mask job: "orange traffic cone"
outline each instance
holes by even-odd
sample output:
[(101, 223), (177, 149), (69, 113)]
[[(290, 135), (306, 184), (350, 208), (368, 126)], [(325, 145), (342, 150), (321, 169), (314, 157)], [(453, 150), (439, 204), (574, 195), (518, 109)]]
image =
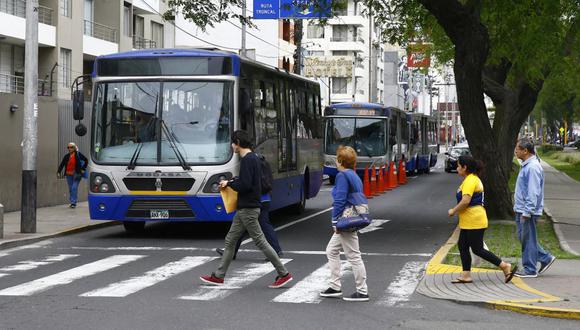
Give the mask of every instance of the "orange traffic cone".
[(377, 196), (378, 195), (377, 190), (376, 169), (374, 165), (371, 168), (370, 180), (371, 184), (371, 193), (373, 196)]
[(387, 161), (383, 170), (383, 174), (384, 186), (385, 191), (390, 190), (389, 185), (389, 180), (388, 182), (389, 175), (389, 171), (388, 173), (389, 165)]
[(407, 180), (406, 179), (406, 171), (405, 164), (403, 160), (400, 160), (398, 174), (398, 184), (401, 185), (406, 184)]
[(364, 171), (363, 186), (363, 191), (366, 197), (368, 198), (372, 198), (371, 189), (369, 179), (368, 167), (365, 167)]
[(378, 189), (379, 193), (383, 193), (385, 190), (383, 174), (383, 167), (382, 164), (379, 168), (378, 181)]
[(391, 161), (390, 165), (389, 174), (389, 188), (392, 189), (397, 187), (397, 178), (395, 172), (395, 165), (394, 161)]

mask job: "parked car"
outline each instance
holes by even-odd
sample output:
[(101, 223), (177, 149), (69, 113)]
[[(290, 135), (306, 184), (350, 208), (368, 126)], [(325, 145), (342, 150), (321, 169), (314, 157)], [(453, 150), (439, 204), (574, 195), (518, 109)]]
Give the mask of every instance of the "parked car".
[(445, 164), (445, 171), (449, 173), (453, 171), (456, 171), (458, 158), (463, 155), (469, 155), (471, 154), (468, 145), (458, 145), (453, 147), (449, 150), (449, 151), (445, 153), (446, 157)]
[(567, 145), (566, 143), (566, 147), (580, 148), (580, 139), (577, 140), (572, 142), (569, 142)]

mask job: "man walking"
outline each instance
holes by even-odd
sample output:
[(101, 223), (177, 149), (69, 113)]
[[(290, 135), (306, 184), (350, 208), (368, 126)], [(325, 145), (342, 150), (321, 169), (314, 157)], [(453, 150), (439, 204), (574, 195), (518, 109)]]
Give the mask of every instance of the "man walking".
[[(522, 257), (523, 271), (516, 273), (516, 276), (526, 278), (533, 278), (545, 272), (555, 261), (556, 257), (545, 251), (539, 243), (537, 238), (536, 225), (537, 219), (542, 215), (544, 198), (544, 174), (539, 160), (535, 154), (534, 145), (531, 140), (525, 138), (518, 140), (514, 153), (517, 158), (522, 160), (521, 169), (517, 178), (516, 185), (514, 210), (517, 227), (518, 238), (522, 245)], [(537, 262), (540, 261), (540, 268), (537, 270)]]
[(217, 271), (209, 275), (200, 276), (200, 280), (210, 285), (223, 285), (227, 270), (234, 256), (236, 243), (246, 230), (256, 245), (265, 255), (275, 268), (278, 274), (274, 282), (268, 287), (273, 288), (279, 288), (290, 282), (293, 278), (282, 263), (278, 255), (268, 243), (260, 227), (258, 219), (260, 214), (261, 180), (261, 166), (260, 159), (252, 150), (251, 136), (246, 131), (238, 130), (232, 134), (232, 148), (234, 152), (239, 154), (241, 158), (239, 176), (230, 181), (220, 181), (221, 188), (229, 187), (238, 192), (237, 211), (225, 240), (225, 247), (221, 261)]

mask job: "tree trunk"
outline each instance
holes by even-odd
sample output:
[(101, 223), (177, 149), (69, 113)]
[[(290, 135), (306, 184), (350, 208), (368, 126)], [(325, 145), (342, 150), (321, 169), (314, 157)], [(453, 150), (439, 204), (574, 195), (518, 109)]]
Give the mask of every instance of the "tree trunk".
[(470, 7), (455, 0), (420, 0), (423, 5), (434, 15), (452, 41), (455, 46), (455, 56), (454, 69), (460, 112), (467, 139), (474, 157), (483, 161), (486, 166), (482, 179), (484, 183), (486, 194), (486, 210), (490, 218), (508, 219), (512, 213), (511, 195), (507, 185), (508, 179), (505, 168), (503, 154), (498, 147), (497, 141), (489, 121), (484, 101), (484, 92), (482, 80), (483, 70), (489, 51), (489, 36), (486, 28), (481, 22), (476, 6)]

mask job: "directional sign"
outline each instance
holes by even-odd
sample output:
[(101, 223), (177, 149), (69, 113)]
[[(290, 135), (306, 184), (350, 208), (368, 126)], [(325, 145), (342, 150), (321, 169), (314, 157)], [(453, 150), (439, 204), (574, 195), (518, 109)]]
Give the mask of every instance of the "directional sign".
[(330, 16), (331, 7), (330, 0), (319, 0), (319, 7), (315, 9), (314, 5), (308, 3), (312, 3), (312, 1), (306, 0), (280, 0), (280, 13), (279, 18), (283, 19), (287, 19), (291, 18), (296, 19), (317, 18)]
[(254, 0), (253, 13), (253, 19), (279, 19), (279, 10), (280, 0)]

